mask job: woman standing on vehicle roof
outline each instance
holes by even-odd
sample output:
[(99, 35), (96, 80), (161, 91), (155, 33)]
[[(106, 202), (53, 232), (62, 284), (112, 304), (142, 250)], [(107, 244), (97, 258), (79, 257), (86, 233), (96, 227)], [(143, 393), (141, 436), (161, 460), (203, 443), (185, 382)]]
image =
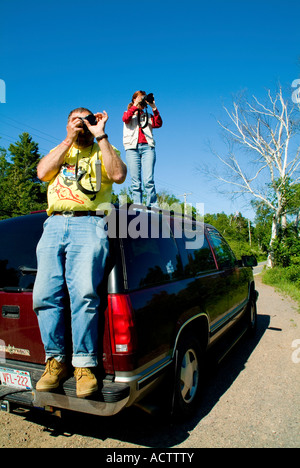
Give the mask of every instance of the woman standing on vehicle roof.
[[(133, 194), (133, 202), (137, 204), (142, 204), (142, 172), (143, 174), (143, 180), (147, 197), (146, 203), (148, 207), (157, 205), (157, 200), (154, 179), (154, 168), (156, 160), (155, 143), (152, 130), (154, 128), (160, 128), (162, 125), (162, 120), (155, 103), (153, 93), (146, 95), (146, 91), (138, 91), (133, 94), (131, 103), (130, 101), (127, 111), (123, 115), (123, 142), (126, 152), (127, 164), (131, 177), (131, 186)], [(153, 109), (153, 115), (146, 112), (147, 104)]]

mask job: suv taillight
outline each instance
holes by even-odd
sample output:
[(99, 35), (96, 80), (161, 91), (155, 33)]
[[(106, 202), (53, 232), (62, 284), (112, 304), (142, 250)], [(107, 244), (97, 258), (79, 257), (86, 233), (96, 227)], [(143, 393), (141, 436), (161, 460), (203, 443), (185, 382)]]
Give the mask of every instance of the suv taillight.
[(110, 294), (108, 298), (109, 324), (112, 350), (112, 355), (117, 356), (132, 355), (136, 350), (136, 333), (132, 307), (130, 299), (128, 295), (116, 294)]

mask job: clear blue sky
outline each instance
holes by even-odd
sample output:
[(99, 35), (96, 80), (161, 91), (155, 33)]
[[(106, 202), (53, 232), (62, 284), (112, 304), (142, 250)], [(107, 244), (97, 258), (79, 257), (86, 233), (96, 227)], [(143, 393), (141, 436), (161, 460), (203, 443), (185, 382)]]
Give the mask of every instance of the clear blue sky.
[(2, 0), (0, 7), (1, 20), (0, 43), (0, 78), (6, 82), (6, 103), (0, 103), (0, 146), (7, 147), (18, 139), (20, 133), (28, 131), (39, 144), (41, 153), (45, 154), (65, 137), (66, 118), (70, 110), (79, 106), (85, 106), (96, 112), (105, 109), (109, 115), (107, 130), (111, 142), (125, 155), (122, 143), (122, 115), (134, 91), (141, 89), (154, 94), (164, 122), (163, 128), (154, 131), (157, 144), (156, 186), (158, 190), (164, 189), (179, 197), (185, 192), (192, 193), (186, 200), (194, 205), (201, 202), (205, 204), (205, 212), (214, 213), (224, 211), (228, 214), (240, 210), (244, 216), (254, 216), (243, 200), (232, 201), (215, 192), (212, 182), (195, 169), (202, 163), (216, 164), (206, 145), (209, 139), (217, 148), (221, 140), (216, 118), (225, 117), (222, 111), (222, 103), (230, 104), (232, 96), (244, 89), (260, 98), (264, 96), (268, 87), (274, 89), (279, 81), (288, 91), (293, 80), (299, 78), (300, 70), (299, 32), (300, 4), (298, 0), (207, 1), (197, 0), (152, 0), (148, 2), (141, 0), (66, 0), (38, 1)]

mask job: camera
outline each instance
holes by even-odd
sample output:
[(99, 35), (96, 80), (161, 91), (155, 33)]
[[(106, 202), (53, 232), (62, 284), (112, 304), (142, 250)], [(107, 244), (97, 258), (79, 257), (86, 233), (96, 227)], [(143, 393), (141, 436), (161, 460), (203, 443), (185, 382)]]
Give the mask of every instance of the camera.
[(94, 114), (88, 114), (88, 115), (82, 118), (83, 117), (79, 117), (81, 120), (83, 124), (83, 128), (84, 132), (85, 132), (89, 131), (87, 125), (86, 127), (85, 120), (86, 120), (93, 126), (97, 124), (97, 120)]
[(153, 93), (149, 93), (148, 95), (144, 96), (143, 100), (141, 102), (142, 105), (146, 106), (148, 104), (146, 103), (152, 104), (154, 101), (154, 97)]
[(87, 120), (90, 124), (91, 125), (93, 126), (97, 124), (97, 120), (94, 114), (91, 114), (87, 115), (87, 116), (83, 118), (83, 120)]

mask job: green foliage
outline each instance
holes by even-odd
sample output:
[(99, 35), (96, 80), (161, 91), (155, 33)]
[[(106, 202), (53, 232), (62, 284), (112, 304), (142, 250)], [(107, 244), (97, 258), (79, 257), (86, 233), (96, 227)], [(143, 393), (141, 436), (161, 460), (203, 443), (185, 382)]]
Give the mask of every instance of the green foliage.
[(263, 273), (263, 283), (273, 286), (294, 299), (299, 303), (299, 309), (300, 307), (300, 263), (294, 264), (288, 267), (275, 267), (271, 269), (265, 270)]
[(263, 276), (263, 281), (267, 284), (274, 286), (286, 294), (295, 299), (300, 303), (300, 239), (297, 225), (291, 223), (285, 230), (281, 230), (278, 237), (273, 244), (275, 265), (273, 269), (268, 269)]
[(39, 181), (36, 174), (36, 168), (41, 156), (40, 156), (37, 143), (34, 142), (28, 133), (24, 133), (19, 136), (19, 141), (9, 146), (8, 153), (3, 147), (0, 151), (0, 188), (1, 192), (0, 203), (0, 219), (27, 214), (32, 211), (45, 209), (47, 205), (46, 200), (46, 185)]
[(280, 234), (273, 244), (274, 253), (275, 265), (276, 266), (288, 267), (296, 263), (300, 263), (300, 239), (295, 228), (290, 227)]
[(256, 212), (254, 223), (255, 223), (255, 234), (260, 250), (266, 254), (267, 254), (269, 250), (270, 241), (272, 226), (272, 218), (273, 214), (269, 207), (261, 202), (254, 201), (251, 203)]
[(229, 216), (224, 213), (220, 213), (216, 214), (206, 214), (204, 218), (206, 223), (210, 224), (216, 228), (223, 236), (227, 241), (239, 260), (244, 255), (255, 255), (259, 260), (263, 258), (263, 253), (259, 246), (255, 229), (248, 220), (239, 213)]

